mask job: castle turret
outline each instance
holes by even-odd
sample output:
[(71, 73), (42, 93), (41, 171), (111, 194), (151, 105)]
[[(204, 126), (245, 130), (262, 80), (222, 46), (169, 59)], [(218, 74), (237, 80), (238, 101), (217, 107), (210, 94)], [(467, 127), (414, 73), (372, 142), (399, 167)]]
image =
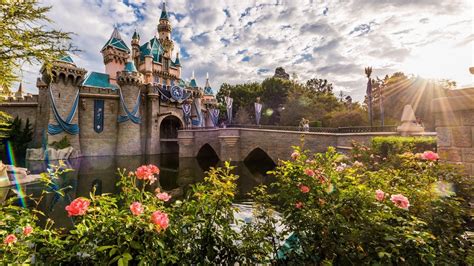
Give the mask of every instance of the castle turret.
[(52, 76), (50, 76), (44, 67), (41, 69), (42, 79), (39, 83), (40, 95), (43, 90), (51, 108), (50, 112), (44, 112), (49, 115), (48, 124), (47, 128), (48, 134), (47, 143), (50, 144), (56, 141), (57, 142), (66, 137), (76, 152), (73, 156), (80, 156), (79, 125), (78, 120), (80, 108), (79, 108), (79, 86), (88, 71), (84, 69), (76, 66), (71, 57), (65, 56), (54, 63), (51, 70)]
[(176, 53), (176, 58), (174, 64), (174, 65), (177, 69), (177, 77), (180, 77), (181, 75), (181, 67), (182, 69), (179, 56), (179, 52)]
[(129, 56), (130, 50), (125, 43), (121, 37), (119, 32), (117, 28), (114, 28), (112, 35), (101, 50), (103, 56), (103, 60), (105, 65), (105, 71), (109, 76), (109, 81), (113, 84), (117, 84), (116, 80), (117, 78), (117, 72), (123, 70)]
[(117, 73), (117, 82), (119, 86), (120, 101), (119, 108), (120, 108), (118, 120), (118, 127), (117, 148), (116, 155), (138, 155), (143, 153), (142, 147), (140, 126), (141, 122), (141, 104), (143, 100), (141, 94), (140, 89), (143, 84), (143, 75), (137, 71), (133, 60), (129, 60), (126, 64), (123, 70)]
[(145, 66), (144, 71), (145, 69), (145, 83), (152, 83), (153, 81), (152, 71), (153, 69), (153, 58), (152, 49), (150, 43), (151, 42), (147, 42), (147, 45), (145, 49), (143, 54), (144, 58)]
[(140, 40), (140, 36), (136, 29), (135, 29), (134, 33), (132, 37), (131, 43), (132, 49), (132, 58), (134, 62), (135, 65), (138, 65), (139, 61), (140, 51), (140, 46), (139, 44)]
[(157, 27), (160, 42), (162, 45), (164, 49), (164, 57), (169, 60), (173, 51), (174, 47), (174, 43), (171, 39), (171, 35), (172, 27), (168, 17), (168, 13), (166, 9), (166, 4), (167, 3), (163, 2), (162, 7), (162, 12), (160, 16), (159, 23)]

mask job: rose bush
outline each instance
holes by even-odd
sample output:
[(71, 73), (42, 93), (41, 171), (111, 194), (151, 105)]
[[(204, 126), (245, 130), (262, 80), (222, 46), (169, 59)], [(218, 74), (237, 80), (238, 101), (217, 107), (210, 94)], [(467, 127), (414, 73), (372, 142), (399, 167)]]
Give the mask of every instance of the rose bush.
[[(291, 160), (282, 162), (272, 173), (277, 180), (267, 189), (260, 189), (260, 204), (266, 204), (282, 215), (283, 232), (279, 233), (273, 228), (267, 230), (267, 234), (255, 241), (271, 246), (275, 239), (286, 239), (285, 244), (271, 251), (274, 257), (289, 263), (332, 264), (338, 265), (355, 264), (406, 264), (410, 265), (435, 264), (462, 265), (472, 263), (472, 253), (469, 257), (469, 243), (465, 237), (470, 217), (468, 201), (473, 192), (472, 180), (456, 169), (439, 163), (435, 152), (426, 152), (418, 154), (408, 153), (392, 155), (393, 159), (383, 159), (366, 147), (358, 146), (350, 158), (337, 153), (334, 148), (329, 148), (328, 152), (313, 155), (296, 147)], [(270, 217), (264, 215), (260, 224), (271, 225)], [(312, 175), (308, 169), (316, 173)]]

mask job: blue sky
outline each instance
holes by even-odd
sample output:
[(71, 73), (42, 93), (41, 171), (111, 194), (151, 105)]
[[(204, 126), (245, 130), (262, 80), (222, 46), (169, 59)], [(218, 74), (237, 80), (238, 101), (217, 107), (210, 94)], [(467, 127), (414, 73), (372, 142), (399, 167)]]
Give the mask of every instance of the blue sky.
[[(364, 66), (373, 66), (375, 75), (382, 76), (398, 71), (402, 71), (430, 78), (448, 78), (456, 80), (460, 86), (472, 85), (474, 81), (468, 70), (474, 64), (473, 1), (399, 0), (351, 0), (329, 1), (306, 0), (240, 1), (169, 0), (167, 4), (171, 19), (176, 50), (180, 51), (184, 79), (189, 78), (194, 69), (199, 84), (204, 84), (205, 74), (209, 72), (212, 87), (218, 88), (223, 81), (232, 84), (253, 81), (260, 81), (267, 77), (272, 76), (276, 67), (283, 66), (289, 74), (296, 73), (299, 80), (303, 81), (313, 77), (329, 79), (335, 86), (336, 90), (342, 90), (360, 101), (365, 91)], [(155, 34), (160, 12), (161, 1), (129, 0), (123, 2), (115, 0), (43, 0), (40, 4), (53, 6), (49, 15), (55, 22), (54, 26), (63, 30), (74, 32), (73, 42), (83, 51), (73, 57), (77, 65), (91, 71), (104, 71), (100, 49), (110, 36), (114, 25), (118, 25), (123, 38), (129, 44), (134, 28), (139, 31), (143, 43)], [(35, 83), (39, 66), (25, 66), (22, 77), (28, 92), (36, 92)]]

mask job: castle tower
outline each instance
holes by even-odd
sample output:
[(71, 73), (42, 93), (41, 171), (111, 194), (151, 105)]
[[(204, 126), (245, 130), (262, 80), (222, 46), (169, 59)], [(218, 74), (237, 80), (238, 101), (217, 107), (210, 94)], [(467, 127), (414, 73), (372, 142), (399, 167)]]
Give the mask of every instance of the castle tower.
[(132, 52), (132, 58), (134, 62), (135, 66), (137, 66), (139, 62), (140, 51), (140, 47), (139, 43), (140, 41), (140, 37), (139, 33), (135, 30), (131, 40)]
[(127, 62), (128, 57), (129, 59), (130, 50), (125, 43), (121, 37), (119, 32), (117, 28), (114, 28), (112, 35), (101, 50), (103, 56), (103, 60), (105, 65), (105, 71), (109, 76), (109, 82), (113, 84), (117, 84), (117, 73), (123, 70)]
[(56, 141), (58, 142), (66, 136), (76, 153), (72, 156), (79, 156), (81, 151), (79, 137), (79, 116), (78, 112), (80, 111), (79, 104), (79, 86), (87, 72), (86, 69), (78, 68), (70, 56), (65, 56), (54, 63), (51, 70), (52, 76), (49, 75), (44, 67), (41, 69), (42, 79), (39, 83), (40, 94), (43, 92), (48, 99), (50, 111), (44, 113), (49, 114), (47, 130), (47, 142), (50, 144)]
[(123, 70), (117, 73), (117, 82), (119, 86), (120, 101), (119, 106), (118, 129), (117, 148), (116, 155), (139, 155), (143, 153), (141, 142), (141, 137), (140, 126), (141, 122), (140, 109), (142, 102), (146, 99), (142, 99), (140, 89), (143, 84), (143, 75), (138, 72), (132, 60), (128, 61)]
[[(162, 12), (160, 16), (159, 23), (157, 27), (160, 42), (163, 47), (164, 51), (164, 58), (168, 60), (170, 59), (174, 48), (174, 43), (171, 38), (171, 34), (172, 28), (168, 17), (168, 13), (166, 9), (166, 4), (167, 3), (163, 2), (162, 7)], [(167, 61), (163, 63), (166, 63), (170, 61)]]

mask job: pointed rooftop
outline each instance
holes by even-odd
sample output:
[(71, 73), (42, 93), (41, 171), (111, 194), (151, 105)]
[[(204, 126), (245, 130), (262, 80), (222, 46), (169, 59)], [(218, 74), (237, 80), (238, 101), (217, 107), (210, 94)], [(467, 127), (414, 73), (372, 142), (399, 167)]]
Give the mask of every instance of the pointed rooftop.
[(17, 97), (23, 97), (24, 93), (23, 94), (22, 82), (20, 82), (18, 90), (15, 92), (14, 96)]
[(124, 71), (129, 72), (137, 72), (137, 70), (133, 61), (131, 60), (129, 60), (126, 64), (124, 70)]
[(160, 16), (160, 20), (168, 20), (169, 18), (168, 19), (168, 14), (166, 8), (166, 4), (164, 1), (162, 4), (162, 11)]
[(207, 72), (206, 77), (206, 83), (204, 89), (204, 94), (209, 96), (213, 96), (214, 94), (214, 93), (211, 86), (210, 85), (209, 79), (209, 75)]
[(130, 50), (123, 40), (118, 30), (118, 28), (114, 27), (114, 30), (111, 36), (104, 46), (101, 50), (102, 51), (109, 47), (112, 47), (121, 50), (125, 52), (130, 53)]
[(136, 29), (135, 28), (132, 38), (134, 40), (139, 40), (140, 38), (140, 36)]
[(191, 80), (189, 84), (191, 88), (192, 87), (194, 88), (198, 87), (197, 84), (196, 80), (195, 79), (194, 72), (193, 70)]
[(58, 60), (60, 61), (68, 63), (74, 64), (74, 62), (72, 58), (68, 55), (66, 55), (62, 57)]
[(177, 66), (181, 66), (179, 56), (179, 52), (177, 52), (175, 62), (174, 60), (174, 65)]

